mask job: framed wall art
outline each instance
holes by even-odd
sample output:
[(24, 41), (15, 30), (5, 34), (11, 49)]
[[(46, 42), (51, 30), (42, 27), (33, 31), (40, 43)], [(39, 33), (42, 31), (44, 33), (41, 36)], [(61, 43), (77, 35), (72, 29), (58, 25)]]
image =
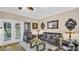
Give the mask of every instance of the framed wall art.
[(32, 23), (32, 29), (38, 29), (38, 23)]
[(58, 29), (59, 23), (59, 21), (57, 20), (53, 20), (55, 21), (51, 21), (47, 22), (47, 29)]

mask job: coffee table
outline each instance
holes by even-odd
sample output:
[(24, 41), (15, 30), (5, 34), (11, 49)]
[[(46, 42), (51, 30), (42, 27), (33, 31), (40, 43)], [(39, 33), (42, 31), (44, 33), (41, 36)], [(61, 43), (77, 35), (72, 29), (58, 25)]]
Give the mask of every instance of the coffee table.
[(45, 43), (39, 39), (35, 38), (32, 40), (31, 40), (30, 44), (30, 48), (32, 48), (36, 47), (36, 50), (39, 51), (45, 50)]

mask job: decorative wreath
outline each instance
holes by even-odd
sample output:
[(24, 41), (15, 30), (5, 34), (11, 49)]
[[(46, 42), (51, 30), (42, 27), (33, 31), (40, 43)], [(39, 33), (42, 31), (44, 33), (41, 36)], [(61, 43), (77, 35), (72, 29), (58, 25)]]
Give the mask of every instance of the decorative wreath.
[(67, 22), (66, 20), (65, 27), (66, 25), (67, 29), (71, 30), (74, 29), (77, 24), (78, 23), (74, 20), (72, 19), (74, 18), (69, 18)]

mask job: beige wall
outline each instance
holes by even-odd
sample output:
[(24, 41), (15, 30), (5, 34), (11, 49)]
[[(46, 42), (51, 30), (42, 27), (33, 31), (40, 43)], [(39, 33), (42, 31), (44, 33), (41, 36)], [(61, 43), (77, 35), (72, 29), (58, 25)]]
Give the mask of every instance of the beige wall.
[[(76, 39), (75, 38), (78, 40), (79, 40), (79, 33), (78, 35), (79, 29), (79, 8), (77, 8), (70, 11), (67, 11), (56, 15), (52, 16), (45, 17), (40, 19), (40, 23), (39, 26), (43, 21), (45, 23), (45, 27), (43, 31), (42, 29), (41, 31), (46, 32), (62, 32), (62, 33), (64, 37), (64, 39), (67, 39), (68, 37), (69, 36), (64, 33), (68, 31), (68, 29), (66, 29), (65, 24), (65, 22), (69, 19), (67, 18), (72, 18), (76, 20), (77, 21), (77, 25), (75, 29), (72, 31), (77, 33), (73, 35), (72, 34), (72, 38)], [(59, 20), (59, 29), (47, 29), (47, 23), (48, 21), (52, 21), (53, 20)]]
[[(32, 22), (33, 23), (38, 23), (40, 22), (35, 19), (33, 19), (31, 18), (18, 15), (5, 12), (0, 11), (0, 19), (4, 19), (13, 20), (25, 22), (30, 22), (32, 26)], [(34, 28), (33, 30), (31, 25), (31, 29), (32, 33), (35, 31)]]

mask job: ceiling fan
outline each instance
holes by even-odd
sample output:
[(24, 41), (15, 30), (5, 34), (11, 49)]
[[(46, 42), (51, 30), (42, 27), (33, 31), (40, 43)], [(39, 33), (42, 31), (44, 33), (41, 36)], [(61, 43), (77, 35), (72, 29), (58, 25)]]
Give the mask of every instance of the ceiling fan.
[[(32, 11), (35, 9), (32, 7), (24, 7)], [(22, 10), (24, 8), (22, 7), (18, 7), (19, 10)]]

